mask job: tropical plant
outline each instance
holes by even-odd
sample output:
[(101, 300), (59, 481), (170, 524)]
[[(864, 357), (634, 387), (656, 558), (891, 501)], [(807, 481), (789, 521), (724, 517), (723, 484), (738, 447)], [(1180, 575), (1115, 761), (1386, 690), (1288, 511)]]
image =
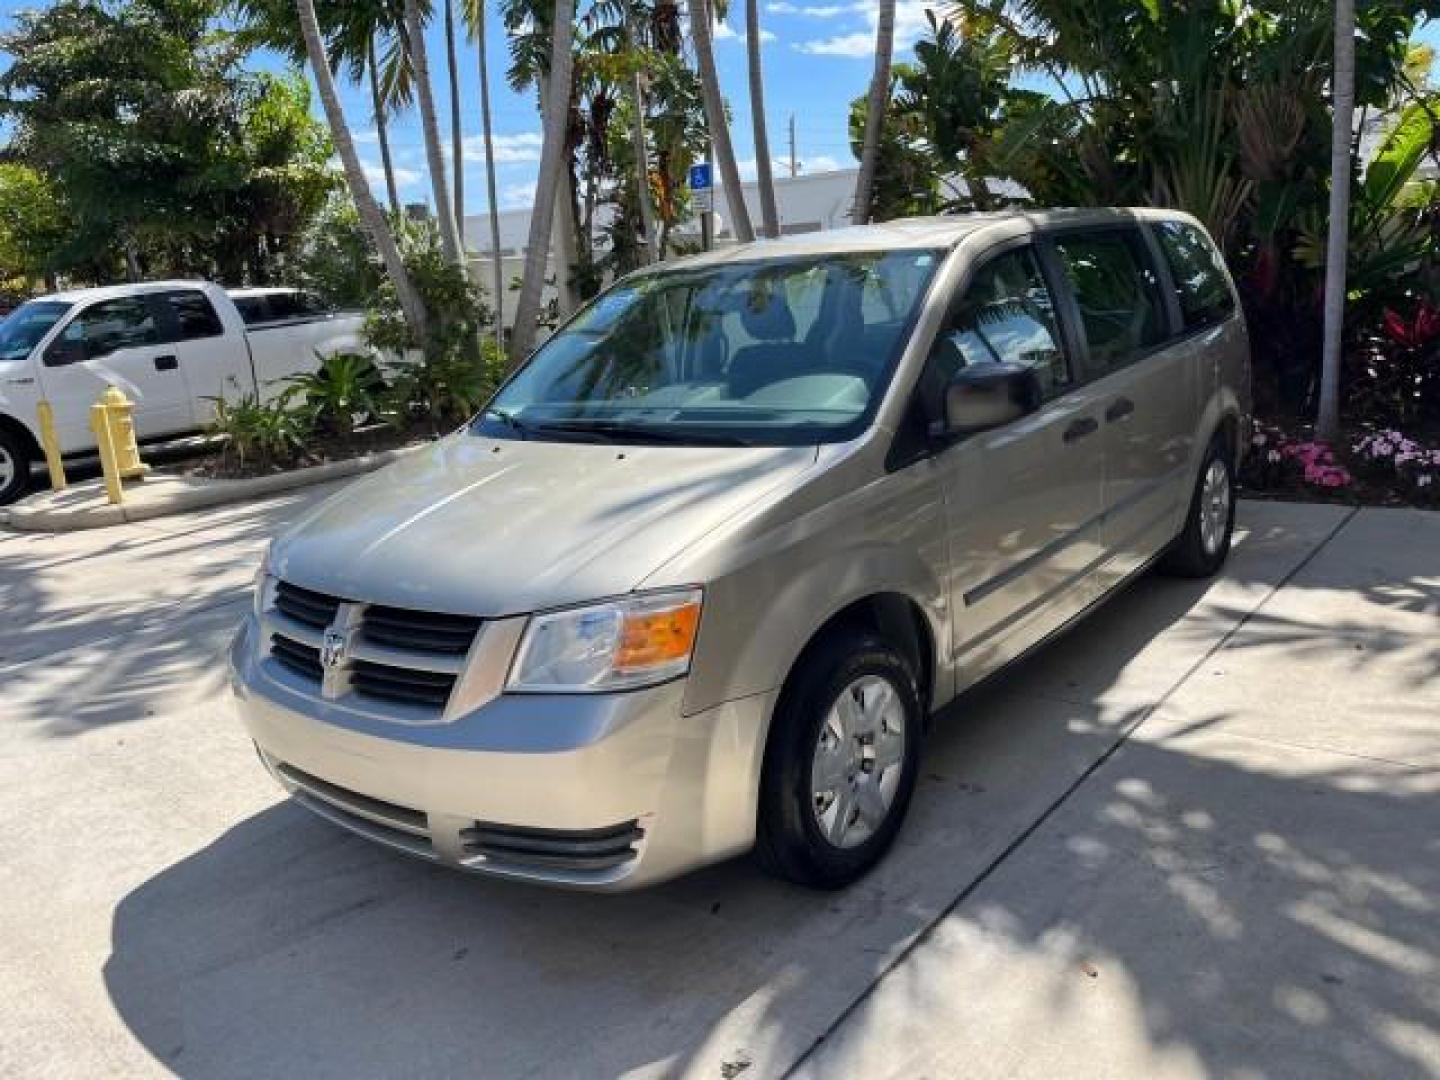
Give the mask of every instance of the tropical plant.
[(454, 264), (463, 266), (463, 249), (446, 175), (446, 165), (439, 133), (438, 119), (431, 80), (420, 0), (404, 0), (404, 48), (409, 58), (435, 205), (434, 209), (445, 259)]
[[(535, 201), (530, 223), (522, 285), (516, 304), (516, 313), (509, 350), (511, 365), (517, 365), (531, 350), (536, 335), (536, 319), (539, 314), (556, 199), (559, 191), (562, 173), (566, 171), (564, 156), (569, 114), (568, 104), (573, 60), (572, 50), (574, 10), (572, 0), (557, 0), (553, 6), (548, 64), (546, 106), (542, 111), (544, 128)], [(563, 277), (569, 268), (561, 267)]]
[(347, 440), (353, 435), (356, 423), (377, 415), (386, 390), (386, 383), (373, 357), (365, 353), (343, 352), (317, 358), (321, 361), (316, 370), (288, 377), (287, 404), (293, 399), (308, 418), (308, 423), (314, 430)]
[[(477, 341), (490, 324), (491, 313), (478, 288), (462, 267), (455, 265), (445, 256), (437, 226), (433, 221), (406, 221), (396, 222), (404, 264), (429, 321), (429, 332), (420, 353), (427, 362), (440, 357), (460, 357), (477, 364)], [(365, 331), (368, 345), (384, 353), (402, 354), (415, 347), (393, 289), (387, 281), (373, 298), (367, 314)]]
[(372, 194), (344, 115), (325, 51), (325, 46), (317, 20), (313, 0), (295, 0), (309, 60), (336, 150), (342, 162), (348, 188), (360, 218), (385, 267), (386, 275), (411, 340), (424, 342), (428, 335), (426, 312), (412, 283), (389, 225)]
[(875, 61), (867, 101), (852, 217), (853, 223), (862, 224), (870, 219), (881, 143), (883, 139), (892, 85), (891, 70), (894, 38), (895, 0), (880, 0), (875, 51)]
[(19, 277), (26, 280), (44, 279), (53, 289), (56, 271), (63, 268), (63, 258), (57, 258), (64, 250), (71, 227), (69, 212), (54, 184), (38, 171), (26, 165), (0, 163), (0, 282)]
[(719, 169), (735, 237), (742, 243), (754, 240), (754, 232), (744, 198), (729, 130), (727, 113), (721, 93), (713, 51), (711, 24), (711, 6), (704, 0), (687, 0), (691, 35), (702, 92), (702, 97), (713, 149), (715, 163)]
[(238, 470), (264, 469), (291, 464), (301, 457), (311, 433), (308, 414), (291, 408), (291, 394), (282, 394), (275, 400), (263, 403), (253, 395), (243, 395), (232, 401), (224, 398), (212, 398), (213, 418), (206, 428), (208, 435), (223, 438), (221, 449), (222, 462)]
[[(780, 236), (780, 229), (772, 171), (767, 126), (764, 108), (763, 70), (761, 52), (762, 42), (758, 0), (746, 0), (746, 39), (750, 102), (757, 167), (757, 183), (761, 211), (763, 235), (774, 238)], [(893, 0), (882, 0), (882, 8), (887, 4), (891, 6), (893, 27)]]
[(495, 340), (502, 350), (504, 346), (503, 312), (504, 304), (504, 287), (503, 266), (500, 242), (499, 216), (488, 66), (485, 0), (464, 0), (463, 15), (470, 32), (475, 37), (478, 60), (478, 70), (487, 192), (487, 208), (490, 234), (493, 283), (491, 298), (495, 308), (494, 319)]
[(438, 434), (467, 420), (493, 392), (503, 377), (507, 364), (506, 354), (493, 339), (486, 337), (482, 343), (482, 361), (478, 366), (470, 357), (454, 351), (427, 358), (424, 363), (399, 367), (395, 370), (383, 407), (391, 421), (403, 427), (419, 424)]
[(375, 254), (355, 208), (347, 193), (336, 192), (298, 240), (289, 259), (279, 270), (286, 283), (317, 293), (337, 308), (363, 309), (372, 303), (384, 280), (384, 269)]

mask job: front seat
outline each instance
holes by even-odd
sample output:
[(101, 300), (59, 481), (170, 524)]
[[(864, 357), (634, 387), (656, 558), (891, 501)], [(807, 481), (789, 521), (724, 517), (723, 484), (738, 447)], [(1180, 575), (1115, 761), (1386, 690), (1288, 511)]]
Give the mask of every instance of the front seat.
[(743, 398), (768, 384), (803, 373), (810, 353), (805, 345), (795, 341), (796, 323), (784, 292), (777, 287), (766, 290), (753, 289), (741, 299), (738, 309), (745, 332), (758, 343), (739, 348), (731, 359), (727, 374), (730, 397)]

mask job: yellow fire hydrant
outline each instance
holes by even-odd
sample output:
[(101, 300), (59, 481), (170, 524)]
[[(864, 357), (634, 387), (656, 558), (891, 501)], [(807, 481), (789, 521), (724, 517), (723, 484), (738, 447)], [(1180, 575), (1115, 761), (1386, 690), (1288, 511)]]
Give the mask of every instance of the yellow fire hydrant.
[(112, 385), (101, 396), (98, 402), (91, 407), (90, 425), (96, 437), (107, 495), (110, 503), (119, 505), (123, 499), (122, 480), (143, 477), (146, 469), (140, 459), (133, 423), (134, 406), (119, 389)]

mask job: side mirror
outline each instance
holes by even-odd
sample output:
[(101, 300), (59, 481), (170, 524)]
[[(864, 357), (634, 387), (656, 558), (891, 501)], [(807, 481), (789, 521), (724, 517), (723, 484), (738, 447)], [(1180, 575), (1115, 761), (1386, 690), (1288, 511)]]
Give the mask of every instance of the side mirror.
[(942, 437), (959, 437), (997, 428), (1038, 410), (1043, 402), (1043, 389), (1033, 369), (1010, 363), (982, 363), (966, 366), (957, 371), (945, 388), (943, 421), (938, 425)]
[(86, 341), (79, 339), (68, 338), (62, 335), (54, 340), (47, 348), (44, 355), (44, 363), (48, 366), (63, 366), (82, 362), (90, 358)]

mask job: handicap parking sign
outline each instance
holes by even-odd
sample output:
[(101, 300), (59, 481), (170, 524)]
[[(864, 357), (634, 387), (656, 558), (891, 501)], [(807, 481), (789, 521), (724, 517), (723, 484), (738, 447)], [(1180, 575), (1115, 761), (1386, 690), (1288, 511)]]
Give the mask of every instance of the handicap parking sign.
[(689, 182), (695, 207), (698, 211), (705, 212), (713, 210), (713, 184), (712, 165), (705, 161), (689, 166)]

